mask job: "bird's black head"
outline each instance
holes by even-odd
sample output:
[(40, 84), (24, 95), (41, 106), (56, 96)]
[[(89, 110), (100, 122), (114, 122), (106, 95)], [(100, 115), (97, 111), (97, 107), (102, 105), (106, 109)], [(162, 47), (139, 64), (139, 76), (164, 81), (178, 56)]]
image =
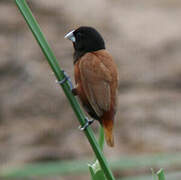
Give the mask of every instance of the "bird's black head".
[(74, 61), (75, 61), (85, 54), (85, 53), (90, 52), (96, 51), (98, 50), (105, 49), (105, 45), (104, 41), (102, 37), (98, 31), (91, 27), (82, 26), (77, 29), (72, 31), (64, 37), (69, 39), (73, 42), (74, 50), (75, 50), (74, 55)]

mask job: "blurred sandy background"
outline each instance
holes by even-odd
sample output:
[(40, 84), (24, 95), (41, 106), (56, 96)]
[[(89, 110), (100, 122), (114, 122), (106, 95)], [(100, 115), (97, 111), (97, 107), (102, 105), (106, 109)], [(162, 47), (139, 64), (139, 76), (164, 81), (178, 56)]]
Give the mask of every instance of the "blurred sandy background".
[[(66, 0), (29, 0), (28, 2), (61, 66), (65, 70), (73, 77), (72, 55), (73, 51), (71, 42), (64, 39), (64, 35), (70, 30), (82, 25), (94, 26), (102, 34), (106, 42), (107, 48), (113, 56), (118, 66), (120, 74), (119, 99), (119, 104), (117, 116), (115, 123), (115, 140), (116, 146), (112, 149), (105, 145), (105, 153), (108, 159), (115, 158), (129, 154), (137, 154), (159, 152), (175, 152), (181, 150), (181, 34), (181, 0), (119, 0), (98, 0), (84, 1), (78, 0), (74, 1)], [(93, 158), (93, 153), (83, 133), (76, 129), (79, 125), (60, 87), (55, 83), (55, 79), (45, 58), (12, 0), (0, 0), (0, 168), (34, 162), (56, 160)], [(92, 125), (96, 133), (98, 128), (98, 122)]]

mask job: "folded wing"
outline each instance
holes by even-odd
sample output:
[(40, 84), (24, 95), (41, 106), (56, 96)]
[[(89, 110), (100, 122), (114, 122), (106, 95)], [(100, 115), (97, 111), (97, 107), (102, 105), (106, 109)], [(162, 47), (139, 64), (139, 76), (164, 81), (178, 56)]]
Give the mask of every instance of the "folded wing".
[(112, 79), (111, 73), (107, 67), (106, 69), (106, 67), (97, 56), (91, 53), (87, 53), (87, 54), (81, 61), (79, 65), (81, 78), (83, 88), (89, 102), (96, 113), (100, 118), (103, 114), (103, 112), (107, 111), (110, 109), (111, 101), (111, 96), (110, 83)]

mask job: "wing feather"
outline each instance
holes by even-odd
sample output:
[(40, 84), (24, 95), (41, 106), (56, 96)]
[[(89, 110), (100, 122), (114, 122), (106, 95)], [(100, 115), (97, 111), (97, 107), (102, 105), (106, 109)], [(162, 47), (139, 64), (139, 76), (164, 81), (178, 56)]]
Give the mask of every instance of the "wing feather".
[(81, 78), (83, 88), (89, 102), (94, 110), (98, 116), (102, 115), (104, 111), (108, 111), (110, 108), (111, 100), (110, 83), (112, 79), (111, 73), (108, 68), (104, 65), (98, 57), (93, 54), (89, 53), (88, 52), (88, 57), (84, 57), (81, 61), (79, 65)]

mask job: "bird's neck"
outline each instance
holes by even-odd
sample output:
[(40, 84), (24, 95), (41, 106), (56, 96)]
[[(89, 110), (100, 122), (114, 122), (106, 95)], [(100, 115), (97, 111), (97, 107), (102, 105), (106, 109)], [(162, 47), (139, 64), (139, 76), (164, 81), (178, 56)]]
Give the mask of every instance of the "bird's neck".
[(87, 52), (79, 51), (75, 51), (73, 55), (73, 60), (74, 64)]

